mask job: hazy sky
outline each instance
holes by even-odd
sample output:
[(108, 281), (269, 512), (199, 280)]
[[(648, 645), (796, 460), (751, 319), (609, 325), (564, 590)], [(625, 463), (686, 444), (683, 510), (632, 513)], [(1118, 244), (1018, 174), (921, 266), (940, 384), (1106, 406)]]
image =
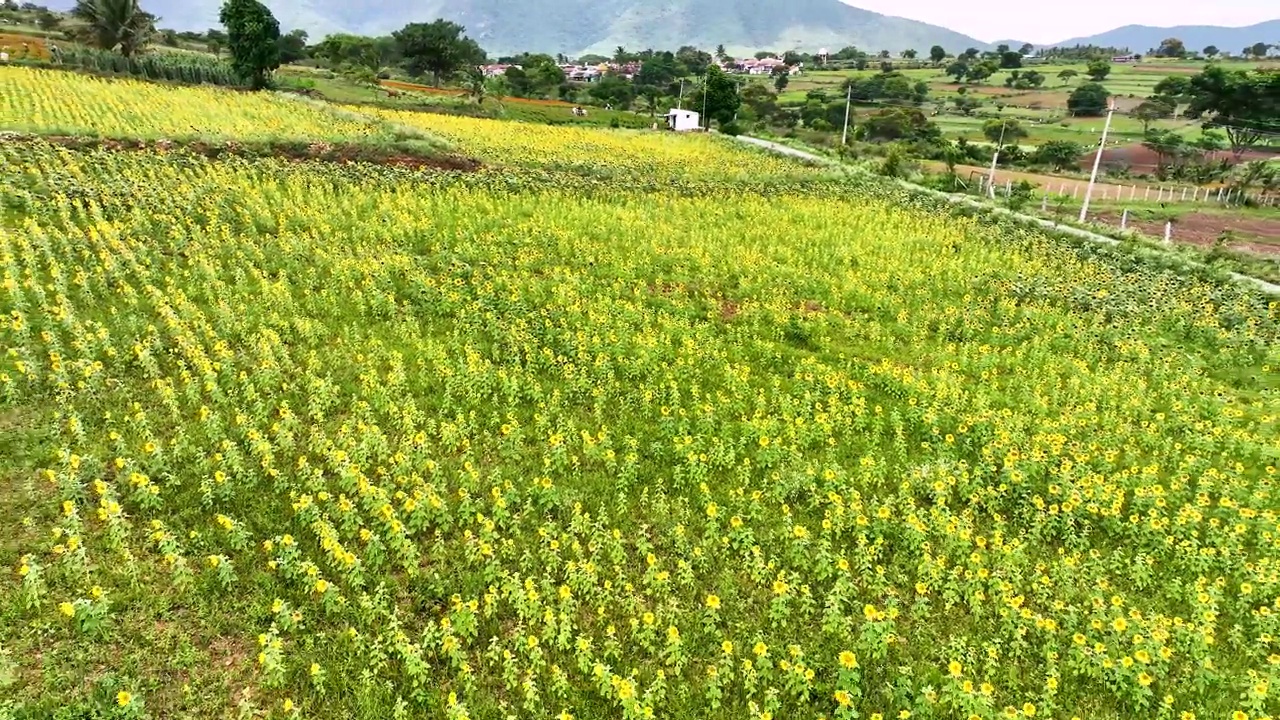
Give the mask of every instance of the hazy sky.
[(1094, 0), (1043, 1), (986, 0), (979, 3), (964, 3), (951, 0), (845, 0), (849, 4), (872, 11), (940, 25), (987, 42), (1003, 39), (1018, 39), (1035, 43), (1047, 43), (1094, 34), (1129, 24), (1164, 26), (1206, 24), (1226, 26), (1246, 26), (1280, 17), (1280, 3), (1276, 0)]

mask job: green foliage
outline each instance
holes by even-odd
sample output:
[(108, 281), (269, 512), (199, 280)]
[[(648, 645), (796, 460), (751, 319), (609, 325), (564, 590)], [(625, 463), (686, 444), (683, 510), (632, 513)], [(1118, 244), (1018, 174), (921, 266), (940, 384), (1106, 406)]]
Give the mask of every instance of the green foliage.
[(347, 65), (360, 65), (376, 71), (380, 68), (398, 63), (400, 59), (399, 50), (394, 39), (388, 36), (380, 37), (370, 37), (346, 34), (331, 34), (310, 49), (313, 57), (324, 61), (335, 68)]
[(155, 16), (142, 10), (137, 0), (78, 0), (70, 12), (71, 16), (82, 23), (73, 30), (72, 35), (90, 46), (103, 50), (118, 50), (126, 58), (134, 56), (148, 43), (155, 32)]
[(1069, 170), (1077, 167), (1079, 159), (1085, 150), (1083, 146), (1075, 142), (1060, 140), (1054, 140), (1042, 144), (1037, 147), (1032, 157), (1033, 161), (1038, 164), (1045, 165), (1057, 170)]
[(1111, 65), (1109, 61), (1103, 58), (1096, 58), (1089, 61), (1086, 67), (1086, 74), (1093, 82), (1100, 82), (1106, 78), (1111, 72)]
[(869, 140), (886, 141), (897, 140), (935, 142), (941, 140), (941, 130), (917, 108), (887, 108), (873, 113), (862, 120), (858, 127), (859, 136)]
[(1185, 57), (1187, 53), (1184, 42), (1177, 38), (1167, 38), (1161, 42), (1155, 52), (1156, 57), (1175, 58)]
[(126, 75), (144, 79), (189, 84), (208, 84), (226, 86), (236, 86), (240, 81), (229, 62), (201, 55), (180, 53), (149, 53), (125, 57), (118, 52), (73, 46), (62, 50), (59, 59), (55, 61), (29, 61), (22, 64), (40, 67), (79, 70), (102, 75)]
[(1189, 81), (1190, 106), (1185, 113), (1190, 117), (1206, 117), (1208, 127), (1220, 127), (1225, 131), (1233, 152), (1238, 155), (1247, 147), (1255, 143), (1266, 133), (1274, 133), (1278, 129), (1277, 120), (1280, 116), (1280, 71), (1274, 70), (1249, 71), (1241, 70), (1228, 70), (1219, 65), (1212, 65)]
[(418, 77), (429, 72), (433, 76), (435, 84), (439, 85), (441, 80), (468, 65), (478, 65), (484, 61), (485, 55), (476, 42), (465, 35), (465, 27), (449, 21), (439, 19), (430, 23), (410, 23), (392, 34), (400, 54), (406, 62), (406, 68), (411, 77)]
[(1163, 98), (1157, 97), (1146, 100), (1130, 111), (1129, 115), (1142, 123), (1144, 135), (1149, 129), (1152, 122), (1171, 117), (1174, 113), (1176, 108), (1174, 104)]
[(941, 45), (933, 45), (930, 51), (930, 60), (936, 65), (940, 64), (947, 56), (946, 50)]
[(1067, 105), (1072, 114), (1078, 116), (1100, 116), (1106, 112), (1110, 98), (1110, 94), (1105, 87), (1098, 83), (1090, 83), (1081, 84), (1072, 92), (1067, 101)]
[(692, 100), (687, 106), (700, 112), (705, 110), (704, 125), (708, 126), (712, 119), (722, 125), (727, 124), (732, 121), (742, 102), (737, 80), (732, 76), (722, 71), (718, 66), (710, 65), (706, 69), (701, 88), (693, 95)]
[(304, 30), (297, 29), (279, 37), (279, 64), (288, 64), (307, 58), (307, 45), (308, 33)]
[(268, 87), (270, 75), (280, 64), (280, 31), (278, 22), (267, 7), (257, 0), (227, 0), (222, 6), (219, 17), (227, 32), (227, 41), (232, 67), (241, 80), (252, 89), (259, 90)]
[(983, 135), (993, 143), (1002, 143), (1016, 144), (1019, 139), (1028, 137), (1028, 132), (1020, 122), (1014, 119), (999, 119), (993, 118), (984, 122), (982, 129)]

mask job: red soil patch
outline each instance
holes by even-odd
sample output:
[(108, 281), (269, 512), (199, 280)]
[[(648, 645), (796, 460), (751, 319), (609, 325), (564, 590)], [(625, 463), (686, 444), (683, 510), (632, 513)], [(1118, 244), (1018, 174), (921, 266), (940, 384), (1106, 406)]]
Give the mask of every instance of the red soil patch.
[[(1156, 168), (1159, 161), (1159, 155), (1140, 143), (1136, 143), (1108, 149), (1103, 153), (1102, 167), (1113, 167), (1124, 166), (1141, 169)], [(1210, 159), (1214, 161), (1225, 159), (1233, 163), (1280, 158), (1280, 151), (1251, 150), (1243, 151), (1238, 160), (1230, 151), (1214, 152)], [(1080, 167), (1085, 170), (1092, 168), (1093, 154), (1081, 158)]]
[[(1261, 255), (1280, 256), (1280, 218), (1248, 218), (1197, 212), (1181, 216), (1173, 223), (1172, 238), (1174, 242), (1189, 244), (1205, 247), (1213, 245), (1225, 230), (1245, 239), (1228, 243), (1228, 247)], [(1163, 238), (1165, 229), (1164, 223), (1160, 221), (1131, 219), (1128, 223), (1129, 228), (1137, 230), (1150, 237)], [(1120, 216), (1112, 213), (1101, 213), (1091, 219), (1119, 228)], [(1249, 238), (1273, 238), (1277, 240), (1275, 244), (1251, 241)]]

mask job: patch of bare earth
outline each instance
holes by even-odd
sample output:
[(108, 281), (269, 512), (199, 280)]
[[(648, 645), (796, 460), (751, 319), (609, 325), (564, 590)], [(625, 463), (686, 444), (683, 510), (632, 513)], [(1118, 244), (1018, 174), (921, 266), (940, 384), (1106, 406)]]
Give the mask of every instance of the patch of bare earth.
[[(1244, 218), (1198, 212), (1181, 216), (1173, 223), (1172, 238), (1175, 242), (1211, 247), (1225, 231), (1240, 239), (1226, 243), (1230, 248), (1262, 255), (1280, 257), (1280, 218)], [(1129, 227), (1150, 236), (1162, 238), (1166, 229), (1162, 221), (1131, 219), (1127, 222)], [(1120, 216), (1110, 212), (1098, 214), (1095, 218), (1098, 222), (1119, 228)]]

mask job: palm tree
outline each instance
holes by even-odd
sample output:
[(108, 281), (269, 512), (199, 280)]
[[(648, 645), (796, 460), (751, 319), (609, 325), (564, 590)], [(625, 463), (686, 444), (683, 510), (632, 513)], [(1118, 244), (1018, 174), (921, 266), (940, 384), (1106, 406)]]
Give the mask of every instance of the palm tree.
[(487, 93), (487, 79), (481, 67), (471, 66), (464, 70), (461, 86), (466, 90), (468, 95), (474, 99), (478, 103), (482, 105)]
[(85, 27), (80, 31), (82, 40), (88, 44), (106, 50), (118, 49), (126, 57), (130, 57), (143, 48), (155, 32), (155, 16), (142, 10), (137, 0), (78, 0), (70, 14), (85, 23)]

